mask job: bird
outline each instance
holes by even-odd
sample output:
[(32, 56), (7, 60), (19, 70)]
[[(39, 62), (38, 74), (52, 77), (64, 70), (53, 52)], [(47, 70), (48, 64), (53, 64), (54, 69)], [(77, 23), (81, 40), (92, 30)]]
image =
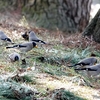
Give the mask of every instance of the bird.
[(15, 62), (20, 60), (20, 58), (21, 58), (19, 53), (15, 52), (12, 53), (8, 55), (10, 56), (7, 57), (9, 57), (11, 62)]
[(100, 74), (100, 64), (95, 64), (97, 65), (88, 66), (84, 68), (75, 68), (74, 70), (80, 71), (85, 70), (86, 71), (88, 76), (92, 77), (97, 76)]
[(47, 43), (43, 41), (36, 36), (35, 32), (31, 31), (27, 32), (29, 33), (29, 41), (33, 41), (37, 43), (44, 44), (45, 44)]
[(97, 58), (93, 57), (90, 57), (86, 58), (78, 62), (78, 63), (71, 66), (67, 66), (69, 67), (73, 67), (79, 65), (83, 66), (90, 65), (90, 66), (96, 64), (97, 62)]
[(3, 43), (4, 41), (7, 42), (12, 43), (11, 39), (7, 37), (5, 33), (1, 31), (0, 32), (0, 39)]
[(36, 47), (37, 49), (37, 44), (34, 42), (27, 42), (19, 44), (18, 44), (11, 46), (7, 46), (6, 49), (13, 48), (17, 49), (22, 52), (27, 52), (31, 50)]
[(21, 35), (25, 40), (29, 40), (29, 33), (28, 35), (27, 30), (25, 33)]

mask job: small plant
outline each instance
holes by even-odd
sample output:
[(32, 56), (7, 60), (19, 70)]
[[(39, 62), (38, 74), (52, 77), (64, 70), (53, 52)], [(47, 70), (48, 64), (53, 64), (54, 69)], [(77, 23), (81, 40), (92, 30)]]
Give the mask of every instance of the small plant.
[(27, 19), (26, 19), (24, 15), (21, 20), (20, 18), (20, 22), (19, 22), (21, 26), (23, 26), (29, 29), (29, 27)]
[(22, 76), (22, 77), (25, 82), (32, 83), (33, 81), (31, 77), (26, 75)]

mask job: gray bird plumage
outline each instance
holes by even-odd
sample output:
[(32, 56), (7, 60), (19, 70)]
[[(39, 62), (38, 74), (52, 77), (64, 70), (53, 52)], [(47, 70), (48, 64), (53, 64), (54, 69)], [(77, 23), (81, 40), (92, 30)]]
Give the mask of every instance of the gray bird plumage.
[(84, 68), (77, 68), (74, 70), (83, 71), (81, 70), (86, 70), (87, 74), (90, 76), (96, 76), (100, 74), (100, 64), (95, 64), (97, 65), (89, 66), (88, 66)]
[(37, 47), (36, 43), (32, 42), (26, 42), (24, 43), (12, 46), (5, 47), (7, 48), (5, 49), (14, 48), (20, 50), (22, 52), (27, 52), (31, 50), (36, 47)]
[(33, 41), (37, 43), (46, 44), (45, 42), (39, 39), (33, 31), (28, 32), (29, 34), (29, 41)]
[(16, 52), (12, 53), (9, 55), (9, 57), (11, 62), (19, 61), (21, 57), (19, 56), (21, 55)]
[(0, 31), (0, 39), (1, 41), (12, 42), (10, 38), (7, 37), (4, 33), (5, 32)]
[(91, 65), (89, 66), (96, 64), (97, 63), (97, 59), (94, 57), (88, 57), (90, 58), (86, 58), (80, 61), (76, 64), (72, 66), (68, 66), (71, 67), (73, 67), (79, 65), (85, 66), (86, 65)]

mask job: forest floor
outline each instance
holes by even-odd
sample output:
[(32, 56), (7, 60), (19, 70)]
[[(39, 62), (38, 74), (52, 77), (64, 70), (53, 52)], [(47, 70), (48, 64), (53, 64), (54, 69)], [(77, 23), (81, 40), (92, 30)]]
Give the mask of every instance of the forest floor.
[[(31, 23), (28, 22), (24, 16), (23, 17), (12, 12), (12, 14), (8, 12), (7, 13), (1, 14), (0, 15), (0, 30), (5, 32), (12, 40), (12, 41), (16, 43), (21, 43), (26, 41), (20, 36), (25, 32), (31, 30), (35, 31), (37, 36), (43, 40), (46, 41), (47, 44), (42, 47), (37, 48), (32, 50), (22, 57), (23, 58), (24, 57), (26, 61), (26, 65), (22, 65), (22, 61), (11, 63), (8, 58), (8, 55), (13, 52), (14, 52), (16, 51), (14, 49), (10, 49), (10, 50), (5, 49), (5, 46), (1, 46), (0, 49), (0, 75), (1, 78), (0, 81), (1, 84), (4, 79), (3, 86), (3, 87), (0, 85), (0, 100), (16, 100), (17, 97), (17, 100), (100, 100), (100, 83), (99, 78), (97, 82), (96, 83), (94, 79), (88, 79), (90, 78), (86, 77), (84, 72), (79, 74), (75, 72), (73, 68), (69, 68), (68, 66), (78, 62), (79, 60), (91, 55), (91, 54), (95, 54), (98, 59), (98, 63), (100, 59), (99, 48), (100, 50), (100, 44), (96, 43), (92, 40), (92, 36), (91, 38), (85, 37), (87, 38), (83, 38), (81, 33), (71, 34), (66, 34), (59, 31), (51, 31), (46, 29), (34, 27), (31, 26)], [(19, 87), (23, 87), (31, 90), (30, 94), (34, 93), (34, 97), (31, 97), (31, 99), (23, 98), (26, 97), (28, 96), (24, 93), (19, 92), (23, 88), (18, 89), (14, 88), (12, 84), (16, 84), (16, 86), (18, 82)], [(13, 90), (14, 93), (12, 97), (10, 95), (7, 95), (8, 90), (4, 86), (10, 86), (9, 89)], [(8, 79), (12, 80), (17, 83), (9, 83)], [(24, 97), (21, 95), (25, 94), (25, 96)], [(15, 52), (17, 52), (21, 53), (18, 51)]]

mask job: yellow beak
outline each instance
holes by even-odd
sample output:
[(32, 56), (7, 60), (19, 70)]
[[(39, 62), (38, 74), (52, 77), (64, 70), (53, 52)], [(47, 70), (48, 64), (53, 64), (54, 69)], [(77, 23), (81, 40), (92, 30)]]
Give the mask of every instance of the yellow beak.
[(37, 44), (35, 47), (36, 48), (38, 48)]

